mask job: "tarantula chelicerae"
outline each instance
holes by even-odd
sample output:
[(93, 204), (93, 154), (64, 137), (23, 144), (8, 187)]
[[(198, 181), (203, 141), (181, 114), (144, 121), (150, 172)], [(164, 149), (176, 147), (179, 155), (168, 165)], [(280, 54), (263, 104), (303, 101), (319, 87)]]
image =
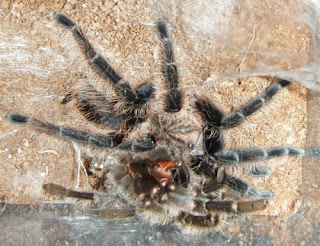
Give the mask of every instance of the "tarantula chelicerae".
[[(85, 131), (66, 126), (61, 126), (39, 120), (35, 118), (19, 114), (8, 114), (7, 119), (13, 123), (23, 123), (40, 132), (70, 141), (74, 141), (112, 156), (117, 161), (111, 165), (105, 161), (102, 175), (103, 185), (109, 193), (113, 193), (135, 208), (137, 214), (155, 223), (164, 224), (171, 223), (190, 232), (212, 231), (219, 229), (226, 219), (235, 215), (263, 209), (268, 201), (274, 194), (270, 191), (261, 190), (228, 173), (228, 167), (235, 167), (241, 162), (257, 161), (286, 155), (291, 156), (319, 156), (319, 149), (304, 149), (289, 147), (236, 149), (224, 150), (222, 130), (240, 125), (249, 116), (261, 108), (276, 95), (278, 91), (290, 85), (290, 81), (280, 80), (272, 84), (260, 95), (251, 100), (237, 110), (226, 116), (205, 96), (197, 96), (192, 103), (193, 109), (202, 121), (202, 127), (189, 123), (186, 114), (182, 115), (181, 110), (184, 106), (184, 94), (180, 87), (178, 72), (175, 62), (172, 42), (165, 22), (160, 18), (156, 24), (157, 35), (161, 42), (163, 61), (162, 65), (163, 83), (157, 87), (151, 83), (146, 83), (134, 88), (114, 70), (104, 58), (95, 51), (79, 26), (63, 14), (55, 13), (55, 20), (70, 31), (79, 45), (91, 68), (104, 82), (107, 87), (99, 86), (91, 81), (78, 86), (63, 99), (64, 104), (72, 101), (89, 124), (97, 125), (108, 132)], [(44, 184), (44, 188), (48, 192), (88, 199), (95, 199), (95, 193), (75, 192), (53, 184)], [(194, 151), (198, 143), (189, 141), (186, 135), (199, 131), (201, 151)], [(165, 87), (165, 94), (161, 98), (163, 102), (161, 109), (152, 105), (159, 105), (157, 98), (160, 86)], [(268, 170), (257, 167), (253, 171), (255, 176), (264, 177), (268, 174)]]

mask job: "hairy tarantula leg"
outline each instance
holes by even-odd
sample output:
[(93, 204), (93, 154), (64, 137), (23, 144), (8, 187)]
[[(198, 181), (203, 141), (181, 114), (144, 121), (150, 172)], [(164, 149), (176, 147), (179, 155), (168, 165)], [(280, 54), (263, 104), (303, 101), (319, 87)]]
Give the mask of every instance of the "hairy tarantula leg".
[(162, 70), (166, 80), (166, 84), (168, 91), (166, 97), (165, 111), (172, 113), (180, 111), (182, 105), (183, 95), (179, 86), (179, 81), (178, 70), (175, 62), (172, 42), (170, 38), (169, 31), (165, 22), (161, 19), (159, 19), (156, 24), (156, 26), (158, 37), (162, 43), (162, 53), (164, 61)]
[(273, 196), (273, 192), (268, 190), (261, 190), (256, 188), (252, 186), (240, 179), (226, 174), (225, 177), (225, 181), (224, 179), (223, 184), (235, 191), (237, 192), (244, 197), (256, 200), (261, 200), (259, 199), (267, 200), (271, 199)]
[(156, 140), (154, 136), (150, 134), (146, 134), (144, 137), (137, 139), (131, 142), (124, 142), (118, 146), (118, 147), (122, 149), (126, 149), (131, 150), (135, 152), (142, 152), (150, 150), (155, 148), (156, 144)]
[(74, 22), (69, 18), (67, 16), (57, 12), (55, 12), (54, 17), (58, 23), (65, 27), (70, 29), (89, 61), (89, 63), (93, 65), (104, 77), (109, 79), (115, 84), (119, 82), (122, 79), (107, 62), (107, 61), (98, 54), (96, 52), (92, 46), (83, 33), (80, 27), (77, 26), (75, 22)]
[(216, 106), (212, 104), (208, 98), (202, 97), (198, 99), (197, 99), (195, 103), (195, 106), (198, 112), (205, 123), (207, 124), (208, 128), (219, 128), (221, 124), (222, 118), (222, 113)]
[(260, 178), (264, 178), (269, 176), (271, 172), (271, 171), (265, 168), (256, 166), (254, 167), (250, 170), (249, 170), (248, 174), (255, 177)]
[[(92, 85), (88, 84), (79, 89), (75, 97), (78, 109), (84, 116), (88, 120), (93, 122), (99, 125), (107, 126), (114, 129), (120, 128), (120, 125), (125, 125), (128, 127), (136, 124), (145, 120), (147, 115), (146, 114), (142, 114), (136, 117), (133, 112), (121, 113), (115, 112), (114, 108), (117, 102), (113, 100), (108, 100), (103, 94), (98, 92)], [(144, 84), (137, 88), (140, 99), (134, 107), (142, 107), (147, 101), (150, 96), (150, 89), (152, 92), (152, 87), (150, 87), (150, 84)]]
[(50, 183), (46, 184), (43, 184), (42, 188), (47, 192), (52, 195), (54, 195), (70, 197), (84, 199), (93, 200), (94, 198), (94, 193), (90, 192), (82, 192), (69, 189), (66, 188), (62, 186)]
[(195, 215), (185, 212), (181, 212), (176, 219), (181, 223), (185, 230), (189, 232), (197, 232), (202, 229), (203, 230), (215, 230), (221, 226), (222, 222), (221, 216), (218, 214), (199, 215)]
[(214, 175), (214, 170), (213, 165), (209, 164), (206, 160), (205, 156), (200, 155), (198, 156), (192, 156), (190, 163), (190, 168), (194, 170), (197, 174), (203, 174), (208, 177), (212, 178)]
[(243, 202), (229, 201), (210, 201), (206, 202), (205, 206), (207, 210), (213, 212), (206, 215), (197, 215), (191, 214), (187, 212), (182, 212), (176, 217), (177, 221), (181, 224), (186, 231), (193, 233), (197, 233), (201, 230), (207, 231), (216, 230), (222, 226), (222, 221), (221, 216), (219, 212), (234, 213), (239, 213), (252, 212), (264, 209), (267, 204), (266, 200), (260, 199), (262, 200), (248, 201)]
[(221, 201), (210, 201), (206, 202), (206, 209), (209, 211), (221, 211), (231, 213), (251, 212), (260, 210), (264, 209), (267, 205), (267, 201), (262, 199), (258, 200), (250, 201), (239, 202), (231, 200)]
[(243, 196), (253, 199), (262, 199), (267, 200), (273, 198), (273, 192), (269, 191), (260, 190), (248, 184), (242, 180), (238, 178), (229, 175), (225, 172), (224, 168), (218, 167), (220, 168), (215, 168), (209, 163), (205, 161), (204, 156), (197, 156), (192, 158), (190, 167), (198, 173), (203, 174), (208, 177), (212, 179), (212, 180), (203, 186), (203, 191), (207, 193), (215, 191), (219, 189), (223, 186), (226, 186), (239, 193)]
[(37, 119), (31, 117), (18, 114), (8, 114), (6, 117), (9, 122), (16, 123), (24, 123), (29, 125), (36, 130), (40, 132), (46, 133), (46, 134), (55, 136), (59, 138), (71, 141), (76, 141), (82, 143), (87, 144), (94, 147), (109, 149), (117, 146), (123, 141), (124, 135), (116, 132), (114, 132), (107, 134), (102, 134), (96, 133), (92, 134), (85, 131), (79, 130), (65, 126), (60, 126), (49, 123), (43, 122)]
[[(47, 192), (52, 195), (59, 196), (76, 198), (80, 199), (95, 200), (103, 193), (91, 192), (85, 192), (77, 191), (70, 189), (68, 189), (62, 186), (50, 183), (46, 184), (43, 184), (42, 188)], [(127, 219), (133, 217), (135, 214), (135, 209), (128, 208), (126, 209), (120, 209), (122, 210), (114, 209), (108, 209), (100, 210), (99, 213), (99, 217), (104, 218), (113, 219), (117, 218), (118, 219)]]
[[(153, 97), (154, 93), (154, 88), (152, 83), (146, 83), (139, 86), (135, 91), (131, 88), (130, 84), (126, 81), (119, 75), (115, 71), (102, 56), (97, 53), (79, 26), (66, 16), (60, 13), (55, 12), (54, 16), (57, 22), (63, 26), (70, 29), (75, 39), (78, 43), (87, 58), (88, 62), (103, 78), (107, 80), (111, 80), (114, 89), (119, 99), (125, 101), (129, 108), (131, 104), (132, 108), (140, 108), (144, 107), (147, 102)], [(111, 123), (119, 124), (122, 120), (123, 121), (130, 125), (133, 125), (140, 122), (144, 121), (147, 115), (137, 116), (132, 112), (126, 115), (122, 114), (116, 114), (116, 112), (110, 112), (107, 118), (110, 119), (106, 121), (113, 121), (113, 117), (116, 121)], [(67, 103), (70, 99), (68, 94), (63, 101), (63, 103)], [(99, 111), (97, 106), (96, 108), (91, 107), (89, 108), (95, 111)], [(86, 113), (91, 114), (91, 110)], [(118, 127), (110, 126), (113, 128), (117, 128)], [(85, 107), (83, 109), (82, 111), (85, 111)], [(100, 111), (101, 114), (101, 108)]]
[(99, 125), (106, 126), (115, 129), (119, 128), (121, 123), (125, 121), (129, 116), (129, 114), (116, 114), (113, 109), (115, 102), (107, 100), (105, 96), (97, 91), (92, 85), (88, 84), (81, 89), (77, 92), (76, 99), (77, 106), (79, 111), (83, 114), (86, 119), (95, 123)]
[(216, 106), (212, 104), (208, 98), (201, 97), (195, 102), (195, 106), (202, 119), (205, 123), (205, 126), (203, 130), (203, 143), (204, 149), (207, 155), (212, 155), (219, 151), (223, 148), (223, 141), (221, 133), (219, 128), (221, 124), (222, 118), (222, 113)]
[(275, 94), (283, 88), (291, 84), (291, 82), (284, 80), (278, 80), (280, 81), (274, 83), (267, 88), (262, 94), (252, 99), (239, 109), (226, 116), (222, 121), (221, 124), (221, 129), (233, 128), (239, 125), (249, 116), (264, 106), (267, 102), (271, 100)]
[(225, 150), (208, 157), (220, 165), (225, 166), (223, 165), (229, 166), (236, 165), (241, 162), (257, 161), (270, 159), (272, 158), (284, 156), (292, 156), (297, 157), (308, 156), (315, 157), (320, 156), (320, 148), (312, 148), (304, 150), (304, 149), (292, 147), (276, 147), (271, 149), (259, 148), (237, 149), (229, 150)]
[(74, 37), (78, 43), (84, 53), (88, 59), (89, 64), (93, 66), (106, 80), (110, 79), (115, 87), (115, 89), (118, 95), (130, 103), (134, 103), (135, 100), (137, 100), (137, 95), (132, 89), (127, 81), (123, 80), (121, 76), (116, 73), (115, 71), (102, 56), (97, 53), (79, 26), (78, 26), (69, 18), (61, 13), (55, 12), (54, 16), (57, 22), (63, 26), (70, 29), (72, 32)]

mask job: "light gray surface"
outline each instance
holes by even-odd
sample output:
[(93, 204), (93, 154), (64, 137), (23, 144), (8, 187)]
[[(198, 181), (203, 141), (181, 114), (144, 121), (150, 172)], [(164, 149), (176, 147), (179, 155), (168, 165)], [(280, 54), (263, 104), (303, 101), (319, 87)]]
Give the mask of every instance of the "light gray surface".
[[(227, 233), (214, 233), (210, 235), (202, 236), (187, 236), (182, 234), (171, 226), (150, 226), (141, 222), (136, 219), (128, 220), (107, 220), (99, 218), (93, 213), (83, 214), (74, 214), (71, 206), (62, 209), (57, 203), (55, 206), (59, 212), (43, 212), (39, 213), (29, 208), (25, 208), (17, 212), (21, 207), (12, 208), (13, 213), (9, 212), (10, 208), (6, 214), (2, 216), (0, 238), (1, 245), (150, 245), (213, 245), (213, 243), (220, 245), (238, 245), (240, 242), (236, 235), (231, 236)], [(269, 236), (263, 235), (257, 235), (254, 231), (243, 231), (244, 237), (240, 240), (243, 242), (249, 242), (254, 245), (272, 245), (272, 240)], [(250, 226), (247, 220), (242, 230)], [(259, 222), (253, 226), (261, 226)]]

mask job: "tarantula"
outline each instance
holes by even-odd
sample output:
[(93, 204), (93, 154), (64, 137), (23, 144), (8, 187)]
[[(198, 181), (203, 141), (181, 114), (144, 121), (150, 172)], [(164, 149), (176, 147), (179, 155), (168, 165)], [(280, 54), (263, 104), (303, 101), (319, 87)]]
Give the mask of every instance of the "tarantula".
[[(226, 116), (205, 96), (196, 96), (191, 106), (202, 122), (201, 128), (191, 122), (184, 113), (182, 117), (181, 110), (185, 105), (183, 91), (180, 84), (178, 69), (175, 60), (172, 41), (165, 20), (159, 19), (156, 23), (156, 31), (162, 47), (162, 66), (163, 84), (156, 86), (152, 83), (148, 82), (134, 88), (114, 70), (104, 58), (97, 53), (79, 26), (62, 13), (54, 13), (56, 21), (71, 32), (92, 70), (104, 81), (104, 86), (99, 86), (91, 81), (78, 86), (67, 94), (62, 103), (73, 102), (77, 109), (89, 125), (96, 125), (107, 132), (86, 131), (66, 126), (61, 126), (17, 113), (7, 114), (9, 122), (26, 124), (37, 131), (69, 141), (74, 141), (93, 149), (114, 157), (115, 163), (111, 164), (106, 161), (103, 166), (102, 183), (105, 189), (135, 208), (136, 214), (156, 224), (173, 224), (188, 232), (194, 233), (218, 230), (227, 219), (238, 214), (260, 210), (266, 207), (267, 201), (273, 197), (272, 191), (262, 190), (254, 187), (239, 178), (228, 173), (229, 167), (237, 167), (238, 163), (258, 161), (283, 156), (319, 156), (319, 149), (304, 149), (290, 147), (235, 149), (224, 149), (222, 133), (224, 129), (236, 127), (271, 100), (280, 90), (290, 85), (290, 81), (280, 80), (272, 84), (261, 94), (251, 100), (238, 109)], [(51, 193), (94, 200), (97, 193), (80, 192), (69, 190), (54, 184), (45, 184), (42, 188)], [(198, 143), (192, 142), (185, 136), (196, 131), (200, 137), (200, 151), (194, 151)], [(267, 169), (256, 167), (252, 172), (259, 177), (264, 177), (269, 174)], [(161, 98), (162, 102), (160, 110), (152, 105), (160, 105), (156, 97), (161, 86), (166, 92)]]

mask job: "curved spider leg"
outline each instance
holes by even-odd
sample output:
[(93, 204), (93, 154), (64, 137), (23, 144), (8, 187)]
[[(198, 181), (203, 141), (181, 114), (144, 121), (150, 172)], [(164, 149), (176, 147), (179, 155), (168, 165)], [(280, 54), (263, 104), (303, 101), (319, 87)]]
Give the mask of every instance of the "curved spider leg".
[(269, 176), (271, 172), (269, 169), (258, 166), (255, 166), (249, 170), (248, 173), (249, 175), (259, 178), (264, 178)]
[[(192, 158), (191, 163), (192, 163), (191, 168), (200, 174), (203, 174), (208, 177), (212, 178), (214, 175), (214, 170), (213, 166), (206, 161), (205, 160), (204, 156), (196, 156)], [(248, 174), (258, 178), (264, 178), (269, 176), (271, 172), (271, 171), (265, 168), (258, 166), (253, 166), (248, 172)]]
[[(81, 199), (91, 200), (95, 202), (101, 202), (101, 197), (103, 200), (104, 193), (100, 192), (85, 192), (69, 189), (59, 185), (51, 183), (47, 183), (49, 184), (43, 184), (42, 188), (48, 193), (55, 196), (70, 197), (74, 198)], [(115, 209), (108, 208), (104, 209), (99, 209), (99, 217), (104, 218), (116, 219), (115, 218), (121, 219), (125, 219), (133, 217), (135, 214), (135, 209), (131, 208)]]
[(284, 80), (278, 80), (280, 81), (274, 83), (267, 88), (262, 94), (254, 98), (248, 102), (239, 109), (226, 116), (221, 122), (221, 129), (233, 128), (239, 125), (249, 116), (264, 106), (267, 102), (271, 100), (276, 93), (285, 87), (291, 84), (291, 82)]
[(264, 209), (267, 205), (267, 200), (262, 200), (249, 201), (245, 201), (239, 202), (231, 200), (217, 201), (209, 201), (205, 202), (205, 207), (210, 213), (203, 215), (198, 215), (187, 212), (181, 212), (176, 218), (176, 220), (183, 230), (185, 230), (190, 233), (208, 232), (215, 231), (223, 227), (225, 218), (228, 216), (222, 213), (234, 215), (233, 214), (245, 213), (252, 212)]
[(213, 165), (207, 162), (205, 156), (201, 155), (197, 155), (199, 156), (192, 156), (191, 160), (190, 161), (190, 168), (196, 172), (198, 174), (203, 174), (207, 177), (209, 178), (213, 178), (216, 176), (214, 172), (214, 168)]
[(131, 141), (124, 142), (118, 146), (120, 149), (124, 149), (131, 150), (135, 152), (142, 152), (150, 150), (155, 148), (156, 144), (156, 140), (154, 136), (148, 133), (149, 134), (145, 134), (145, 136), (141, 138)]
[(242, 180), (236, 177), (230, 175), (226, 173), (225, 169), (222, 167), (213, 167), (213, 165), (204, 160), (204, 156), (196, 156), (198, 157), (193, 157), (191, 167), (194, 171), (200, 174), (203, 174), (210, 179), (203, 186), (203, 192), (207, 193), (216, 191), (225, 185), (242, 196), (252, 199), (257, 200), (261, 199), (268, 200), (273, 197), (273, 192), (266, 190), (261, 190), (254, 187)]
[[(76, 99), (78, 110), (84, 115), (86, 119), (95, 123), (99, 125), (107, 126), (113, 129), (117, 129), (123, 127), (128, 128), (144, 121), (146, 115), (144, 114), (135, 116), (133, 112), (128, 111), (123, 113), (115, 112), (114, 108), (118, 102), (115, 100), (108, 100), (104, 95), (100, 93), (91, 85), (87, 83), (81, 90), (77, 92)], [(151, 93), (153, 93), (153, 88), (148, 84), (144, 84), (137, 89), (139, 97), (139, 100), (135, 106), (137, 108), (141, 108), (147, 103), (146, 98), (150, 96)]]
[(70, 197), (82, 199), (94, 200), (94, 193), (90, 192), (82, 192), (70, 189), (68, 189), (62, 186), (55, 184), (49, 183), (47, 184), (43, 184), (42, 188), (47, 192), (52, 195), (56, 195), (61, 196)]
[[(114, 89), (120, 101), (124, 103), (127, 108), (133, 107), (134, 108), (140, 108), (144, 107), (147, 102), (153, 97), (154, 91), (152, 83), (147, 83), (140, 86), (134, 91), (131, 87), (127, 81), (126, 81), (119, 75), (115, 71), (102, 56), (97, 53), (79, 26), (69, 18), (61, 13), (55, 12), (54, 16), (57, 22), (63, 26), (70, 29), (75, 39), (78, 43), (88, 60), (89, 65), (90, 65), (107, 81), (111, 81)], [(131, 112), (128, 116), (130, 124), (134, 124), (145, 120), (146, 115), (136, 117), (132, 109)], [(63, 101), (63, 102), (67, 102), (70, 100), (70, 96), (67, 95)], [(94, 107), (90, 107), (91, 110)], [(98, 111), (97, 107), (95, 110)], [(85, 108), (86, 105), (82, 107)]]
[(268, 190), (261, 190), (250, 185), (244, 181), (236, 177), (229, 175), (225, 173), (225, 175), (224, 180), (220, 183), (230, 188), (234, 191), (238, 192), (241, 196), (252, 199), (257, 200), (263, 199), (264, 200), (268, 200), (272, 198), (273, 196), (273, 192)]
[(175, 61), (172, 42), (170, 38), (169, 31), (165, 22), (161, 19), (159, 19), (156, 24), (157, 34), (162, 44), (162, 48), (163, 64), (162, 71), (165, 77), (166, 82), (166, 86), (168, 90), (165, 100), (165, 111), (172, 113), (178, 112), (182, 107), (183, 94), (179, 86), (179, 81), (178, 70)]
[(217, 213), (218, 214), (197, 215), (192, 214), (187, 212), (182, 212), (176, 217), (176, 221), (181, 225), (183, 230), (185, 230), (189, 233), (192, 233), (197, 234), (200, 232), (205, 231), (207, 232), (214, 231), (223, 226), (223, 220), (221, 215)]
[(201, 97), (195, 102), (195, 106), (197, 110), (205, 124), (203, 131), (203, 147), (206, 154), (210, 156), (223, 149), (223, 140), (222, 135), (220, 129), (222, 118), (222, 113), (216, 106), (212, 104), (208, 98)]
[(76, 98), (76, 102), (79, 110), (84, 116), (88, 120), (100, 125), (109, 127), (113, 129), (119, 129), (121, 125), (129, 117), (129, 113), (118, 114), (114, 112), (113, 108), (116, 102), (108, 100), (105, 96), (99, 93), (92, 85), (88, 84), (84, 86), (83, 90), (77, 92)]
[(87, 144), (93, 147), (104, 148), (108, 149), (114, 147), (118, 145), (122, 142), (124, 138), (123, 134), (117, 132), (113, 132), (108, 134), (97, 134), (99, 133), (92, 134), (88, 132), (81, 130), (76, 129), (66, 126), (61, 126), (41, 121), (32, 117), (18, 114), (8, 114), (6, 117), (9, 122), (14, 123), (23, 124), (27, 124), (31, 127), (39, 132), (45, 133), (49, 135), (55, 136), (59, 138), (71, 141), (74, 141), (82, 143)]
[(68, 17), (66, 15), (56, 12), (55, 11), (54, 16), (55, 20), (64, 27), (69, 28), (72, 32), (74, 37), (79, 44), (79, 45), (84, 53), (88, 59), (88, 61), (105, 79), (110, 80), (115, 85), (123, 78), (115, 72), (115, 71), (108, 63), (103, 57), (96, 53), (96, 52), (88, 40), (79, 26)]
[(255, 148), (239, 149), (225, 150), (217, 153), (213, 155), (209, 155), (209, 158), (215, 162), (219, 165), (224, 166), (231, 166), (236, 165), (241, 162), (259, 161), (273, 158), (277, 157), (286, 156), (300, 157), (307, 156), (316, 157), (320, 156), (320, 148), (312, 148), (304, 150), (304, 149), (292, 147), (285, 147), (279, 146), (281, 147), (277, 147), (269, 149), (261, 148), (262, 147)]
[(259, 199), (261, 200), (247, 201), (243, 201), (239, 202), (232, 200), (214, 201), (210, 201), (206, 202), (206, 209), (211, 212), (216, 211), (221, 211), (231, 213), (252, 212), (264, 209), (267, 205), (267, 201), (263, 199)]
[[(70, 141), (74, 141), (88, 145), (97, 148), (111, 149), (123, 143), (124, 134), (117, 132), (113, 132), (106, 134), (94, 133), (90, 133), (86, 131), (76, 129), (66, 126), (61, 126), (50, 123), (44, 122), (34, 118), (28, 116), (17, 114), (9, 114), (5, 117), (12, 123), (27, 124), (31, 127), (39, 132), (45, 133), (49, 135), (53, 136)], [(142, 142), (145, 146), (144, 151), (152, 149), (155, 147), (155, 143), (154, 139), (151, 134), (149, 140), (152, 144), (149, 143), (149, 149), (146, 147), (147, 143), (146, 138), (139, 140), (139, 139), (135, 141), (137, 146), (140, 146), (136, 143)], [(143, 150), (139, 149), (138, 151), (143, 151)], [(135, 151), (134, 147), (132, 150)]]

